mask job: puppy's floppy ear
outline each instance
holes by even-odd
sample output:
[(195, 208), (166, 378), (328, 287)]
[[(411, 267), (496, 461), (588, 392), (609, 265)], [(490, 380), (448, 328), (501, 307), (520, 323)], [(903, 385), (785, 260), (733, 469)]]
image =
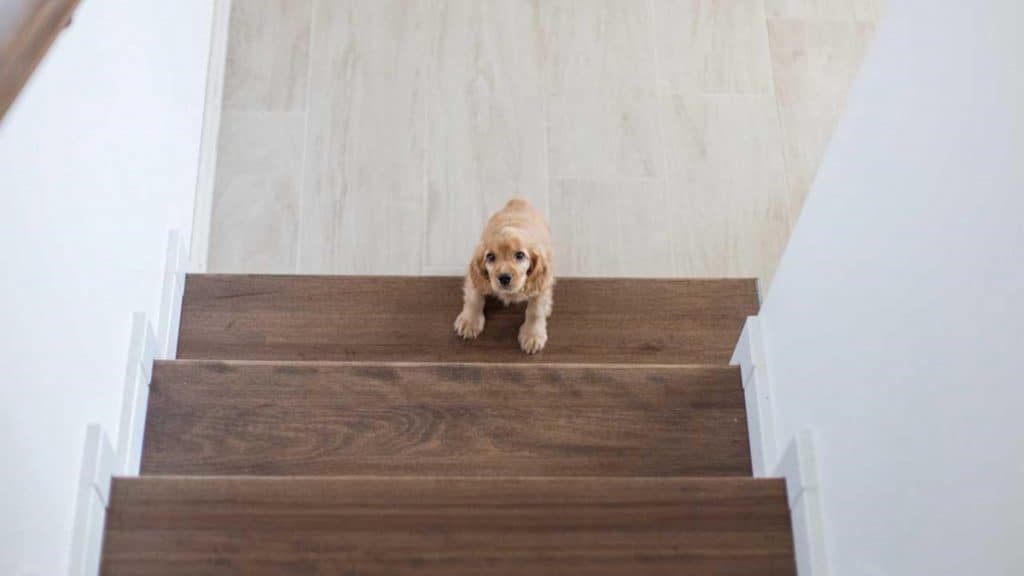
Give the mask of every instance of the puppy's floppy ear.
[(485, 258), (486, 256), (486, 247), (481, 243), (476, 248), (469, 266), (468, 275), (477, 291), (485, 294), (490, 292), (490, 288), (489, 275), (486, 266)]
[(553, 277), (550, 256), (546, 248), (537, 248), (539, 249), (530, 251), (531, 261), (524, 292), (529, 295), (535, 295), (549, 289), (553, 283)]

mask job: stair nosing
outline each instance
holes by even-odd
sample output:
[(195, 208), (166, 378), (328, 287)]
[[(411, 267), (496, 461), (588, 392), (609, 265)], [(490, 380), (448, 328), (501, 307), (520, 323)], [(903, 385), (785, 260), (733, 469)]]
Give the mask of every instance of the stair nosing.
[(304, 360), (244, 359), (185, 358), (181, 359), (155, 359), (153, 365), (199, 365), (220, 364), (264, 366), (314, 365), (331, 367), (362, 366), (422, 367), (455, 366), (511, 368), (537, 369), (542, 368), (550, 369), (575, 368), (610, 369), (619, 370), (634, 369), (687, 370), (709, 370), (738, 371), (742, 368), (738, 365), (701, 363), (676, 363), (664, 364), (583, 362), (575, 363), (553, 362), (548, 363), (538, 362), (488, 362), (440, 361), (400, 361), (378, 360)]
[[(254, 278), (264, 277), (269, 278), (337, 279), (367, 279), (371, 278), (394, 279), (408, 278), (429, 279), (442, 279), (461, 278), (465, 275), (451, 274), (300, 274), (286, 272), (282, 273), (242, 273), (220, 272), (188, 272), (185, 277), (230, 278), (239, 278), (243, 277)], [(632, 282), (717, 282), (735, 282), (740, 283), (759, 282), (759, 278), (754, 276), (746, 277), (689, 277), (667, 276), (603, 276), (557, 275), (556, 280), (611, 282), (627, 281)]]

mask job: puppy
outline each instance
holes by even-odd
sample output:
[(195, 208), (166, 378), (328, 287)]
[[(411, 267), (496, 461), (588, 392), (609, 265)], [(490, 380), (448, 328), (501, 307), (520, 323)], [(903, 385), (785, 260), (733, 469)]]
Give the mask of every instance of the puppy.
[(455, 330), (463, 339), (474, 339), (483, 331), (485, 323), (484, 308), (486, 296), (495, 297), (506, 305), (528, 301), (524, 322), (519, 331), (518, 339), (522, 350), (528, 354), (534, 354), (543, 349), (547, 341), (547, 319), (552, 312), (554, 279), (552, 272), (552, 252), (549, 228), (542, 215), (525, 200), (517, 198), (509, 201), (505, 207), (490, 218), (483, 232), (480, 243), (475, 250), (464, 285), (464, 305), (455, 322)]

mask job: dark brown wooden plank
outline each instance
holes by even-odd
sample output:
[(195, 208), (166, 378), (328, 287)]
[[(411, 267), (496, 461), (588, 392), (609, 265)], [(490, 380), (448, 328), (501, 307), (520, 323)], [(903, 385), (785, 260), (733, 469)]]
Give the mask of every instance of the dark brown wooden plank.
[(188, 359), (414, 361), (576, 363), (728, 364), (746, 317), (757, 313), (758, 303), (755, 280), (559, 279), (546, 350), (531, 358), (520, 351), (515, 337), (523, 318), (523, 306), (504, 308), (494, 302), (487, 310), (488, 324), (479, 340), (464, 343), (454, 334), (452, 325), (461, 307), (461, 278), (227, 275), (191, 275), (187, 279), (177, 357)]
[(742, 387), (737, 367), (668, 367), (605, 365), (426, 365), (271, 363), (192, 361), (157, 362), (150, 390), (142, 468), (144, 474), (219, 475), (374, 475), (541, 476), (750, 476), (751, 466)]
[(115, 478), (108, 515), (102, 571), (106, 576), (323, 574), (512, 575), (620, 575), (663, 574), (794, 575), (795, 565), (784, 481), (759, 479), (603, 479), (299, 478), (140, 478)]
[[(0, 18), (10, 19), (0, 25), (0, 121), (7, 111), (59, 34), (70, 21), (80, 0), (16, 0), (8, 6), (0, 6)], [(68, 95), (68, 105), (73, 105), (73, 95)]]

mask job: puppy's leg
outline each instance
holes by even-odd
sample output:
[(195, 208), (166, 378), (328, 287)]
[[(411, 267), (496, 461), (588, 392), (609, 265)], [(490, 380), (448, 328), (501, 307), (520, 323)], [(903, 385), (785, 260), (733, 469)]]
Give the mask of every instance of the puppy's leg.
[(483, 331), (485, 324), (485, 317), (483, 312), (485, 303), (485, 295), (480, 293), (473, 284), (471, 279), (467, 277), (463, 288), (464, 296), (464, 305), (454, 324), (456, 333), (464, 339), (474, 339)]
[(551, 313), (552, 307), (552, 290), (546, 290), (537, 296), (530, 299), (526, 311), (526, 319), (519, 332), (519, 342), (523, 351), (529, 354), (534, 354), (543, 349), (546, 344), (547, 336), (546, 322)]

